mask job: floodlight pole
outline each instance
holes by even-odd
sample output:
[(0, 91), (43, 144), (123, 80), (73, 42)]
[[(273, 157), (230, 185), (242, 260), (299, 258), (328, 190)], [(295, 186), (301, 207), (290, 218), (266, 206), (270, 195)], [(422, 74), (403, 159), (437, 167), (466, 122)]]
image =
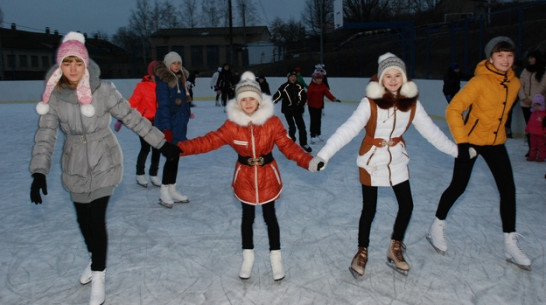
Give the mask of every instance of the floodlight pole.
[(320, 62), (321, 64), (324, 63), (324, 59), (323, 42), (323, 33), (324, 29), (323, 20), (324, 4), (324, 0), (322, 0), (320, 3), (320, 9), (319, 7), (320, 17), (320, 58)]

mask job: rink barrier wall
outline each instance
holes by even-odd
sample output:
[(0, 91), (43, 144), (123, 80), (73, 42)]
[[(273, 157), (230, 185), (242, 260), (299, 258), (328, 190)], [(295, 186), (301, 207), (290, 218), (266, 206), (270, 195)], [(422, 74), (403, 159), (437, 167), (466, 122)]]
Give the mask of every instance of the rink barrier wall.
[[(0, 81), (0, 104), (11, 103), (35, 103), (39, 101), (44, 88), (44, 81)], [(442, 92), (443, 80), (414, 79), (418, 86), (419, 90), (419, 99), (425, 108), (428, 114), (435, 120), (445, 120), (445, 110), (447, 103)], [(365, 94), (365, 88), (369, 81), (369, 78), (341, 78), (329, 77), (328, 80), (332, 94), (338, 99), (345, 103), (351, 103), (358, 104)], [(210, 88), (210, 78), (196, 78), (196, 85), (193, 89), (195, 102), (198, 106), (199, 101), (213, 100), (215, 96), (215, 92)], [(515, 137), (523, 137), (524, 133), (525, 125), (521, 109), (518, 104), (514, 106), (512, 116), (512, 132)], [(129, 98), (140, 79), (113, 79), (112, 81), (124, 97)], [(273, 95), (279, 86), (287, 80), (285, 77), (268, 77), (267, 80)], [(311, 77), (304, 78), (308, 85), (311, 81)]]

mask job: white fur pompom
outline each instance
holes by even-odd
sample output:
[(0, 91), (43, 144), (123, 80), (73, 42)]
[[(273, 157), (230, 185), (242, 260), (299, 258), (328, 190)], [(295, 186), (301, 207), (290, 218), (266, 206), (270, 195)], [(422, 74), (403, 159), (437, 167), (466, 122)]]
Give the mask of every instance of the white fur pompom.
[(382, 98), (385, 92), (385, 88), (382, 86), (376, 81), (372, 81), (367, 85), (366, 90), (366, 96), (373, 99), (377, 99)]
[(251, 71), (248, 71), (244, 72), (241, 76), (241, 81), (246, 80), (251, 80), (255, 81), (256, 79), (255, 75)]
[(49, 105), (41, 101), (36, 106), (36, 110), (38, 114), (43, 115), (47, 114), (49, 111)]
[(81, 108), (81, 112), (84, 116), (89, 117), (93, 117), (95, 114), (95, 109), (92, 104), (88, 104), (86, 105), (82, 105)]
[(408, 98), (413, 98), (417, 96), (418, 92), (418, 88), (415, 82), (411, 81), (407, 82), (408, 83), (403, 84), (400, 90), (400, 95), (401, 95)]
[(81, 33), (75, 32), (72, 31), (65, 35), (62, 42), (64, 43), (65, 42), (69, 40), (74, 40), (78, 41), (82, 43), (85, 43), (85, 38)]
[(384, 54), (380, 56), (379, 55), (378, 62), (379, 63), (380, 63), (384, 60), (391, 57), (397, 57), (392, 53), (388, 52)]

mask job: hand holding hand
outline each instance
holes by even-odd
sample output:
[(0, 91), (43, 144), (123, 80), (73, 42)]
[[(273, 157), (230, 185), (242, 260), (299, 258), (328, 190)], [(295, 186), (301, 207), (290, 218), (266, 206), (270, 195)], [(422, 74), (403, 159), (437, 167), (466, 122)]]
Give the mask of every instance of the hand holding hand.
[(458, 154), (457, 159), (461, 160), (462, 161), (469, 161), (477, 156), (477, 151), (472, 147), (471, 147), (469, 143), (459, 143), (458, 145), (457, 143), (458, 149)]
[(179, 157), (182, 152), (180, 148), (176, 145), (169, 142), (167, 142), (158, 150), (170, 161), (175, 160)]
[(33, 176), (33, 181), (31, 185), (31, 193), (30, 191), (31, 202), (35, 203), (36, 204), (40, 204), (42, 203), (42, 199), (40, 194), (40, 190), (41, 188), (43, 194), (46, 195), (48, 194), (47, 190), (47, 186), (46, 179), (45, 175), (40, 173), (35, 173), (31, 176)]
[(310, 161), (308, 169), (311, 172), (317, 172), (322, 170), (325, 169), (327, 162), (323, 159), (319, 157), (315, 157)]

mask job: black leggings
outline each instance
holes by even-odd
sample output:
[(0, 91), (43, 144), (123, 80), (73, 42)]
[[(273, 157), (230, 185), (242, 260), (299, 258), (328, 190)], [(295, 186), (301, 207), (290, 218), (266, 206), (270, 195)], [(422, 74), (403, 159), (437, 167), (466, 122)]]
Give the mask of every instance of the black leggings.
[(110, 196), (106, 196), (95, 200), (89, 203), (80, 203), (74, 202), (78, 223), (89, 253), (91, 254), (91, 271), (103, 271), (106, 267), (107, 245), (108, 240), (105, 216), (106, 218), (106, 211)]
[(321, 135), (321, 126), (322, 112), (322, 108), (318, 108), (308, 107), (309, 112), (310, 116), (310, 136), (312, 137), (316, 137), (320, 135)]
[(149, 176), (157, 176), (159, 164), (160, 157), (160, 153), (158, 149), (154, 148), (149, 144), (141, 137), (139, 137), (141, 145), (141, 149), (137, 157), (136, 172), (137, 175), (145, 175), (145, 165), (147, 157), (151, 147), (152, 151), (151, 160), (151, 164), (149, 170)]
[[(411, 217), (413, 208), (413, 203), (409, 179), (392, 187), (396, 197), (399, 207), (393, 228), (391, 239), (399, 241), (403, 241), (405, 233)], [(363, 202), (363, 206), (359, 223), (358, 242), (358, 246), (367, 248), (369, 244), (370, 229), (376, 212), (378, 187), (362, 185)]]
[[(500, 196), (500, 212), (503, 229), (505, 233), (515, 232), (515, 220), (516, 216), (515, 195), (515, 187), (512, 169), (508, 154), (504, 145), (498, 145), (494, 146), (473, 146), (484, 159), (491, 171), (496, 183)], [(477, 158), (467, 161), (461, 161), (456, 158), (455, 160), (452, 179), (450, 184), (441, 196), (436, 213), (436, 217), (441, 220), (445, 219), (450, 209), (458, 198), (463, 194), (469, 181), (473, 167)]]
[(162, 184), (165, 185), (175, 184), (177, 179), (178, 168), (179, 162), (179, 157), (173, 160), (166, 160), (164, 165), (163, 172), (162, 180)]
[(286, 121), (288, 125), (288, 132), (290, 137), (296, 142), (296, 127), (299, 132), (299, 142), (301, 146), (307, 145), (307, 141), (306, 128), (305, 123), (303, 117), (303, 113), (298, 111), (288, 111), (284, 113)]
[[(262, 205), (262, 211), (264, 220), (267, 226), (269, 241), (269, 250), (280, 250), (280, 231), (275, 211), (275, 201), (273, 201)], [(255, 205), (242, 203), (242, 221), (241, 225), (242, 245), (242, 249), (254, 249), (253, 238), (253, 225), (255, 217)]]

